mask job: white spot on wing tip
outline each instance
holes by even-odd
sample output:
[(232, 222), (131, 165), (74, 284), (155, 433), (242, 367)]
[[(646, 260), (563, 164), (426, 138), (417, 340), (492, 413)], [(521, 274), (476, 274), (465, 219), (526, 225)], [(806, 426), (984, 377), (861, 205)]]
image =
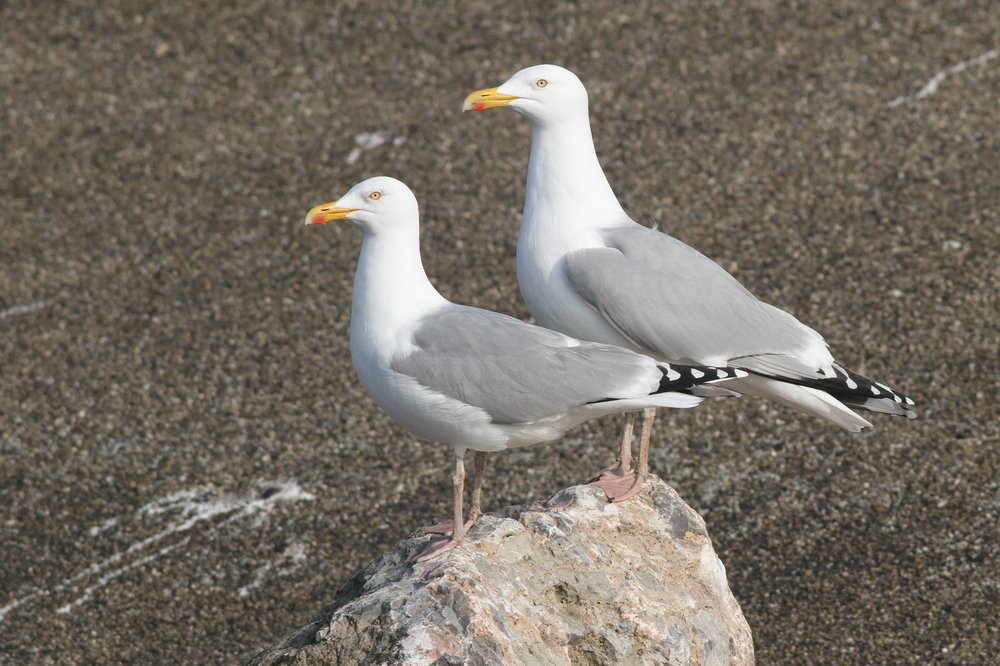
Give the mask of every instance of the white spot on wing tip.
[(851, 378), (847, 378), (845, 382), (845, 383), (848, 388), (853, 390), (858, 388), (858, 384), (852, 379)]
[(691, 370), (692, 378), (693, 376), (696, 380), (702, 377), (706, 374), (705, 373), (697, 369), (693, 368)]

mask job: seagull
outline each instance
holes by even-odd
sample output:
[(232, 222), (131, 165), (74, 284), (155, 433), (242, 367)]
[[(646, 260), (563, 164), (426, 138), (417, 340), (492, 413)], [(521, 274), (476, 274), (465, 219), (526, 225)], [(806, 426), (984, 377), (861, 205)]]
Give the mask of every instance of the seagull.
[[(759, 300), (713, 260), (667, 234), (634, 222), (622, 208), (601, 167), (592, 141), (586, 89), (578, 77), (566, 68), (540, 64), (519, 71), (499, 87), (474, 91), (465, 98), (463, 111), (508, 107), (527, 118), (532, 129), (523, 215), (517, 247), (517, 282), (530, 312), (540, 325), (586, 340), (626, 347), (666, 362), (747, 368), (752, 376), (727, 384), (736, 391), (767, 397), (855, 433), (872, 425), (849, 407), (915, 418), (911, 399), (883, 383), (872, 381), (837, 364), (822, 336), (786, 312)], [(618, 463), (606, 471), (607, 475), (629, 474), (627, 444), (623, 436)], [(648, 436), (656, 409), (643, 410), (643, 436)], [(634, 421), (635, 413), (626, 418), (626, 431)]]
[[(691, 408), (710, 395), (733, 395), (732, 391), (707, 385), (748, 376), (744, 370), (726, 367), (699, 367), (665, 363), (623, 348), (583, 341), (487, 310), (456, 304), (445, 299), (428, 280), (420, 257), (418, 203), (408, 186), (390, 177), (375, 177), (357, 184), (336, 202), (313, 207), (305, 218), (308, 226), (346, 219), (362, 230), (363, 238), (354, 282), (350, 335), (351, 358), (360, 381), (377, 403), (397, 424), (422, 438), (454, 447), (454, 519), (433, 524), (424, 531), (436, 535), (417, 561), (424, 561), (462, 542), (466, 530), (481, 514), (481, 489), (488, 453), (558, 439), (572, 427), (595, 417), (652, 407)], [(476, 451), (469, 524), (463, 520), (464, 456), (467, 450)]]

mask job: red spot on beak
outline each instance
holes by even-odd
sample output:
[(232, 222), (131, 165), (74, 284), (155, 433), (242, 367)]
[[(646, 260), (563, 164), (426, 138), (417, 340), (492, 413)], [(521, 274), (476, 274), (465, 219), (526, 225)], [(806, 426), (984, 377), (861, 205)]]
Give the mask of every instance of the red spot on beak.
[(322, 224), (326, 221), (324, 219), (321, 215), (317, 215), (312, 219), (312, 223), (315, 224)]
[(484, 110), (485, 106), (483, 103), (477, 102), (471, 105), (472, 110), (476, 112), (478, 112)]

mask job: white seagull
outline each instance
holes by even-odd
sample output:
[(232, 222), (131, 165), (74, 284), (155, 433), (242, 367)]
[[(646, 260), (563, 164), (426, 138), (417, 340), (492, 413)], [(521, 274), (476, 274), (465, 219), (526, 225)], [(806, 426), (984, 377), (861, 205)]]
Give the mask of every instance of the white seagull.
[(670, 365), (626, 349), (578, 340), (498, 313), (452, 303), (443, 297), (428, 280), (420, 259), (418, 203), (406, 184), (389, 177), (375, 177), (359, 183), (335, 203), (316, 206), (306, 215), (307, 226), (348, 219), (364, 232), (354, 283), (350, 339), (351, 357), (359, 379), (378, 404), (394, 421), (418, 436), (452, 446), (455, 452), (453, 521), (441, 521), (426, 532), (452, 535), (452, 539), (434, 539), (420, 557), (423, 561), (460, 542), (468, 525), (463, 520), (464, 455), (468, 448), (476, 452), (470, 521), (480, 516), (480, 493), (487, 453), (558, 439), (570, 428), (594, 417), (652, 407), (693, 408), (707, 395), (734, 395), (731, 391), (706, 384), (748, 375), (739, 369)]
[[(764, 396), (854, 432), (872, 425), (848, 406), (913, 418), (913, 400), (886, 386), (838, 366), (821, 335), (782, 310), (760, 301), (715, 262), (671, 236), (634, 222), (620, 205), (600, 165), (592, 140), (586, 89), (575, 74), (559, 66), (541, 65), (522, 69), (499, 87), (472, 92), (465, 100), (463, 110), (481, 111), (493, 107), (509, 107), (528, 119), (532, 129), (523, 215), (517, 247), (517, 275), (524, 301), (539, 324), (582, 339), (627, 347), (667, 362), (746, 367), (752, 376), (728, 384), (737, 391)], [(619, 464), (607, 470), (605, 479), (629, 474), (627, 450), (621, 452)], [(656, 410), (646, 410), (642, 432), (646, 437)]]

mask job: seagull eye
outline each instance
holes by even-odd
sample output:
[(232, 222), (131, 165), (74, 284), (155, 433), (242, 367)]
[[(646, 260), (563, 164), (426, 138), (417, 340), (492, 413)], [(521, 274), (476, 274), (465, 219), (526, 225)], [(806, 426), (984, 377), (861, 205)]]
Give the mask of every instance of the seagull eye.
[(548, 81), (545, 79), (540, 79), (536, 81), (536, 87), (540, 88), (544, 88), (548, 85)]
[(381, 191), (375, 191), (371, 192), (368, 196), (369, 199), (375, 201), (379, 200), (383, 195)]

